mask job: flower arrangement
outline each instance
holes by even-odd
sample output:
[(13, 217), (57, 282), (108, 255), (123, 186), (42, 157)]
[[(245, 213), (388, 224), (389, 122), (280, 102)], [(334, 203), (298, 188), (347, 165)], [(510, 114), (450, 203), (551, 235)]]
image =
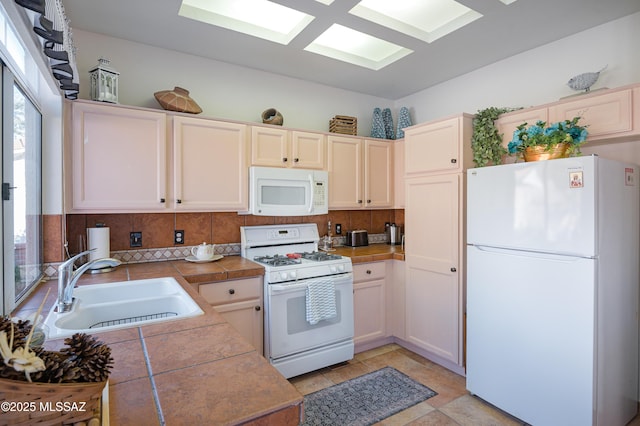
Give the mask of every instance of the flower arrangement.
[(559, 144), (564, 143), (568, 144), (567, 155), (580, 155), (580, 145), (584, 143), (587, 137), (588, 133), (585, 126), (577, 125), (581, 117), (577, 116), (570, 120), (561, 121), (548, 126), (546, 122), (540, 121), (533, 125), (526, 127), (528, 123), (521, 124), (514, 132), (512, 140), (508, 143), (508, 150), (510, 154), (515, 154), (524, 152), (527, 148), (531, 147), (544, 146), (546, 151), (553, 149)]

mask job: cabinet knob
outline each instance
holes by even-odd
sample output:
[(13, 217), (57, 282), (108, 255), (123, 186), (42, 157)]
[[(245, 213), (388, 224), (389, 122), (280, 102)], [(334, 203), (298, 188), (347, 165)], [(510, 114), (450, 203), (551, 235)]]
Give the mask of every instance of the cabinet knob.
[(182, 202), (182, 200), (181, 199), (177, 199), (176, 202), (177, 204), (181, 204)]
[(371, 200), (369, 199), (368, 198), (367, 203), (371, 203)]
[(287, 162), (288, 160), (287, 156), (286, 158), (285, 156), (282, 160), (283, 162)]
[(233, 295), (234, 293), (235, 295), (235, 291), (234, 289), (230, 289), (228, 290), (229, 294)]
[(295, 163), (299, 162), (299, 158), (294, 158), (294, 162), (297, 162)]
[(161, 198), (160, 201), (161, 203), (165, 203), (166, 201), (166, 199), (165, 198)]
[(457, 159), (451, 159), (451, 163), (453, 164), (457, 163)]
[(255, 306), (255, 308), (253, 308), (257, 311), (260, 311), (261, 309), (261, 307), (259, 306)]
[(451, 267), (450, 270), (451, 272), (455, 272), (458, 270), (454, 267)]
[(357, 202), (358, 204), (362, 204), (363, 201), (362, 200), (358, 200)]
[(366, 270), (366, 274), (370, 274), (369, 275), (373, 272), (370, 270)]

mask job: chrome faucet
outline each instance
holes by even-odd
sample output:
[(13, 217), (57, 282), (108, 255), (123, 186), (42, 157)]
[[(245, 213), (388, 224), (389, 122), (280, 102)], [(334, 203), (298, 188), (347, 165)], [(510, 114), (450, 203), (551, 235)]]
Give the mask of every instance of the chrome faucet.
[(70, 311), (73, 303), (73, 290), (78, 280), (84, 272), (88, 270), (94, 264), (101, 261), (106, 262), (108, 266), (116, 267), (121, 263), (118, 260), (109, 258), (94, 259), (84, 264), (74, 271), (75, 262), (77, 259), (90, 253), (97, 249), (92, 249), (80, 253), (72, 257), (63, 263), (58, 268), (58, 287), (57, 312), (61, 313)]

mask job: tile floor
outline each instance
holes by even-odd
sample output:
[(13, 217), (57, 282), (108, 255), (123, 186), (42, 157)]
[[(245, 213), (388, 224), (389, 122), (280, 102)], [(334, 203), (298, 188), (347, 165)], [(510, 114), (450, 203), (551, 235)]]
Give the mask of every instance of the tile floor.
[[(384, 420), (378, 425), (445, 426), (500, 426), (523, 425), (522, 422), (469, 394), (465, 388), (465, 378), (395, 344), (391, 344), (357, 354), (352, 361), (342, 365), (324, 369), (289, 379), (302, 395), (308, 394), (381, 368), (387, 366), (393, 367), (437, 392), (437, 395)], [(631, 422), (628, 426), (640, 426), (640, 415)]]

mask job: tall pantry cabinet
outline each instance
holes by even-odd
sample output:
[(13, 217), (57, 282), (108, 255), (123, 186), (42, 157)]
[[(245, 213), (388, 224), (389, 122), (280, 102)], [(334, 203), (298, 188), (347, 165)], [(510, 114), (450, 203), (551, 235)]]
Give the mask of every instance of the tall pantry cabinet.
[(464, 114), (418, 125), (405, 129), (405, 286), (405, 341), (432, 360), (460, 373), (464, 373), (464, 295), (465, 279), (464, 262), (465, 236), (464, 231), (465, 169), (472, 166), (471, 140), (473, 115)]

